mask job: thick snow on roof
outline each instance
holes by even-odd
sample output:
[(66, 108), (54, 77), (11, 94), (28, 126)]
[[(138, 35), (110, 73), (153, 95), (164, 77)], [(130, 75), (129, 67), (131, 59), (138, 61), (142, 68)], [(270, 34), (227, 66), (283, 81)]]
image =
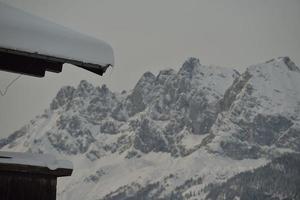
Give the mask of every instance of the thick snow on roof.
[(0, 2), (0, 48), (15, 50), (19, 51), (39, 54), (53, 57), (66, 59), (103, 66), (114, 65), (114, 56), (112, 47), (108, 44), (102, 41), (77, 32), (65, 27), (30, 14), (23, 11)]
[(36, 154), (28, 153), (8, 152), (0, 152), (0, 164), (12, 164), (25, 165), (41, 167), (46, 167), (51, 170), (62, 169), (73, 169), (73, 165), (72, 162), (65, 160), (57, 160), (54, 155), (46, 154)]

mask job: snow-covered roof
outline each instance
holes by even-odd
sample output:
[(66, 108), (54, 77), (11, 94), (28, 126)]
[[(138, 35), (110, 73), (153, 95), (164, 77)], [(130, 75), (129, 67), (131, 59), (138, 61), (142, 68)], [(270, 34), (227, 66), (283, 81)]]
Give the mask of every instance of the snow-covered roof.
[(114, 65), (114, 59), (113, 50), (111, 46), (105, 42), (80, 33), (58, 24), (54, 23), (0, 2), (0, 49), (6, 49), (9, 51), (14, 51), (32, 54), (40, 58), (46, 56), (50, 58), (54, 58), (59, 61), (85, 67), (85, 63), (89, 67), (106, 67), (110, 65)]
[[(61, 169), (64, 169), (67, 173), (72, 172), (73, 168), (73, 163), (67, 160), (57, 160), (55, 156), (48, 154), (25, 153), (13, 152), (2, 152), (1, 150), (0, 155), (0, 168), (1, 170), (3, 165), (10, 166), (18, 166), (17, 168), (15, 167), (8, 167), (11, 168), (7, 170), (14, 170), (16, 171), (24, 169), (23, 166), (25, 166), (27, 170), (29, 165), (31, 167), (42, 168), (46, 168), (49, 172), (53, 171), (57, 171)], [(62, 173), (61, 176), (64, 176)]]

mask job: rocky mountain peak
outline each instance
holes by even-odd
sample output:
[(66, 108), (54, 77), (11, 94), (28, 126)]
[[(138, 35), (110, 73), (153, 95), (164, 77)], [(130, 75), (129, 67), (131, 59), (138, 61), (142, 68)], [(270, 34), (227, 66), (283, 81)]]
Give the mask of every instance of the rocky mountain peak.
[[(295, 132), (300, 130), (298, 117), (300, 108), (300, 74), (294, 72), (298, 72), (298, 67), (287, 57), (281, 57), (262, 63), (250, 66), (226, 91), (224, 96), (220, 102), (222, 110), (212, 129), (215, 136), (215, 140), (223, 149), (218, 151), (230, 156), (238, 159), (247, 157), (252, 158), (256, 158), (264, 154), (270, 154), (272, 146), (290, 148), (294, 150), (298, 149), (297, 145), (300, 143), (300, 137), (295, 135)], [(214, 148), (219, 145), (213, 146), (217, 143), (212, 142), (210, 145)]]
[(87, 95), (91, 93), (95, 90), (95, 88), (92, 84), (85, 80), (84, 80), (80, 81), (80, 82), (76, 90), (76, 95), (81, 96), (82, 96), (82, 97)]
[(148, 71), (149, 72), (145, 72), (142, 76), (142, 78), (148, 79), (152, 80), (155, 76), (152, 72)]
[(288, 68), (289, 69), (292, 71), (295, 71), (300, 72), (300, 68), (297, 66), (296, 65), (289, 57), (279, 57), (279, 59), (283, 61)]
[(157, 76), (156, 79), (157, 84), (161, 84), (161, 85), (165, 83), (167, 79), (171, 77), (171, 76), (175, 76), (176, 75), (176, 71), (172, 69), (167, 69), (165, 70), (161, 70)]
[(54, 99), (52, 101), (50, 105), (50, 109), (53, 110), (58, 109), (58, 108), (63, 106), (72, 100), (74, 93), (76, 89), (74, 87), (70, 86), (65, 86), (61, 88)]
[(148, 71), (149, 72), (146, 72), (142, 75), (137, 84), (138, 85), (140, 84), (138, 83), (147, 82), (151, 82), (155, 81), (155, 75), (152, 73)]
[(264, 63), (267, 64), (268, 64), (273, 66), (286, 68), (290, 70), (291, 71), (296, 72), (300, 72), (300, 68), (297, 66), (296, 65), (289, 57), (285, 56), (286, 57), (280, 57), (272, 59)]
[(183, 64), (180, 70), (179, 69), (179, 74), (185, 74), (191, 77), (192, 77), (193, 74), (195, 69), (196, 68), (200, 66), (201, 66), (200, 61), (198, 58), (190, 57), (192, 58), (188, 58)]
[(104, 96), (108, 94), (110, 91), (106, 84), (104, 84), (100, 87), (97, 87), (97, 90), (100, 96)]
[(194, 57), (192, 57), (188, 58), (184, 63), (183, 66), (190, 66), (201, 65), (200, 62), (200, 60), (199, 59)]
[(140, 90), (148, 90), (150, 86), (151, 88), (152, 86), (155, 82), (156, 78), (154, 74), (150, 72), (145, 72), (147, 73), (144, 73), (135, 86), (133, 91), (135, 91), (139, 90), (140, 92), (144, 92), (142, 91)]

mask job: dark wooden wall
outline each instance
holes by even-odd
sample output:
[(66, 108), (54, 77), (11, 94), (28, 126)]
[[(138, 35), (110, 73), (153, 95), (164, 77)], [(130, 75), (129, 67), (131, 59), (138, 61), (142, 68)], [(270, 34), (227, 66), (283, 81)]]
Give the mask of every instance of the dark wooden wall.
[(56, 200), (56, 192), (57, 178), (54, 176), (43, 175), (22, 173), (6, 172), (0, 172), (0, 200)]

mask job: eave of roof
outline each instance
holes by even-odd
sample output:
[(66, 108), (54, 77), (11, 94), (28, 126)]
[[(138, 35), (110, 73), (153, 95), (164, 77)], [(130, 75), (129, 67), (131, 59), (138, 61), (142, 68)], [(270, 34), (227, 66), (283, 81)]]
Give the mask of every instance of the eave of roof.
[(47, 154), (22, 153), (16, 152), (0, 152), (0, 172), (9, 172), (33, 174), (38, 174), (54, 176), (58, 177), (65, 176), (71, 176), (73, 169), (73, 165), (70, 161), (64, 160), (60, 160), (56, 159), (53, 155)]
[(0, 2), (0, 51), (17, 55), (27, 56), (31, 58), (42, 59), (46, 61), (61, 63), (69, 63), (99, 74), (101, 71), (105, 72), (106, 68), (114, 65), (114, 56), (112, 47), (107, 43), (89, 36), (82, 34), (70, 29), (33, 15)]

